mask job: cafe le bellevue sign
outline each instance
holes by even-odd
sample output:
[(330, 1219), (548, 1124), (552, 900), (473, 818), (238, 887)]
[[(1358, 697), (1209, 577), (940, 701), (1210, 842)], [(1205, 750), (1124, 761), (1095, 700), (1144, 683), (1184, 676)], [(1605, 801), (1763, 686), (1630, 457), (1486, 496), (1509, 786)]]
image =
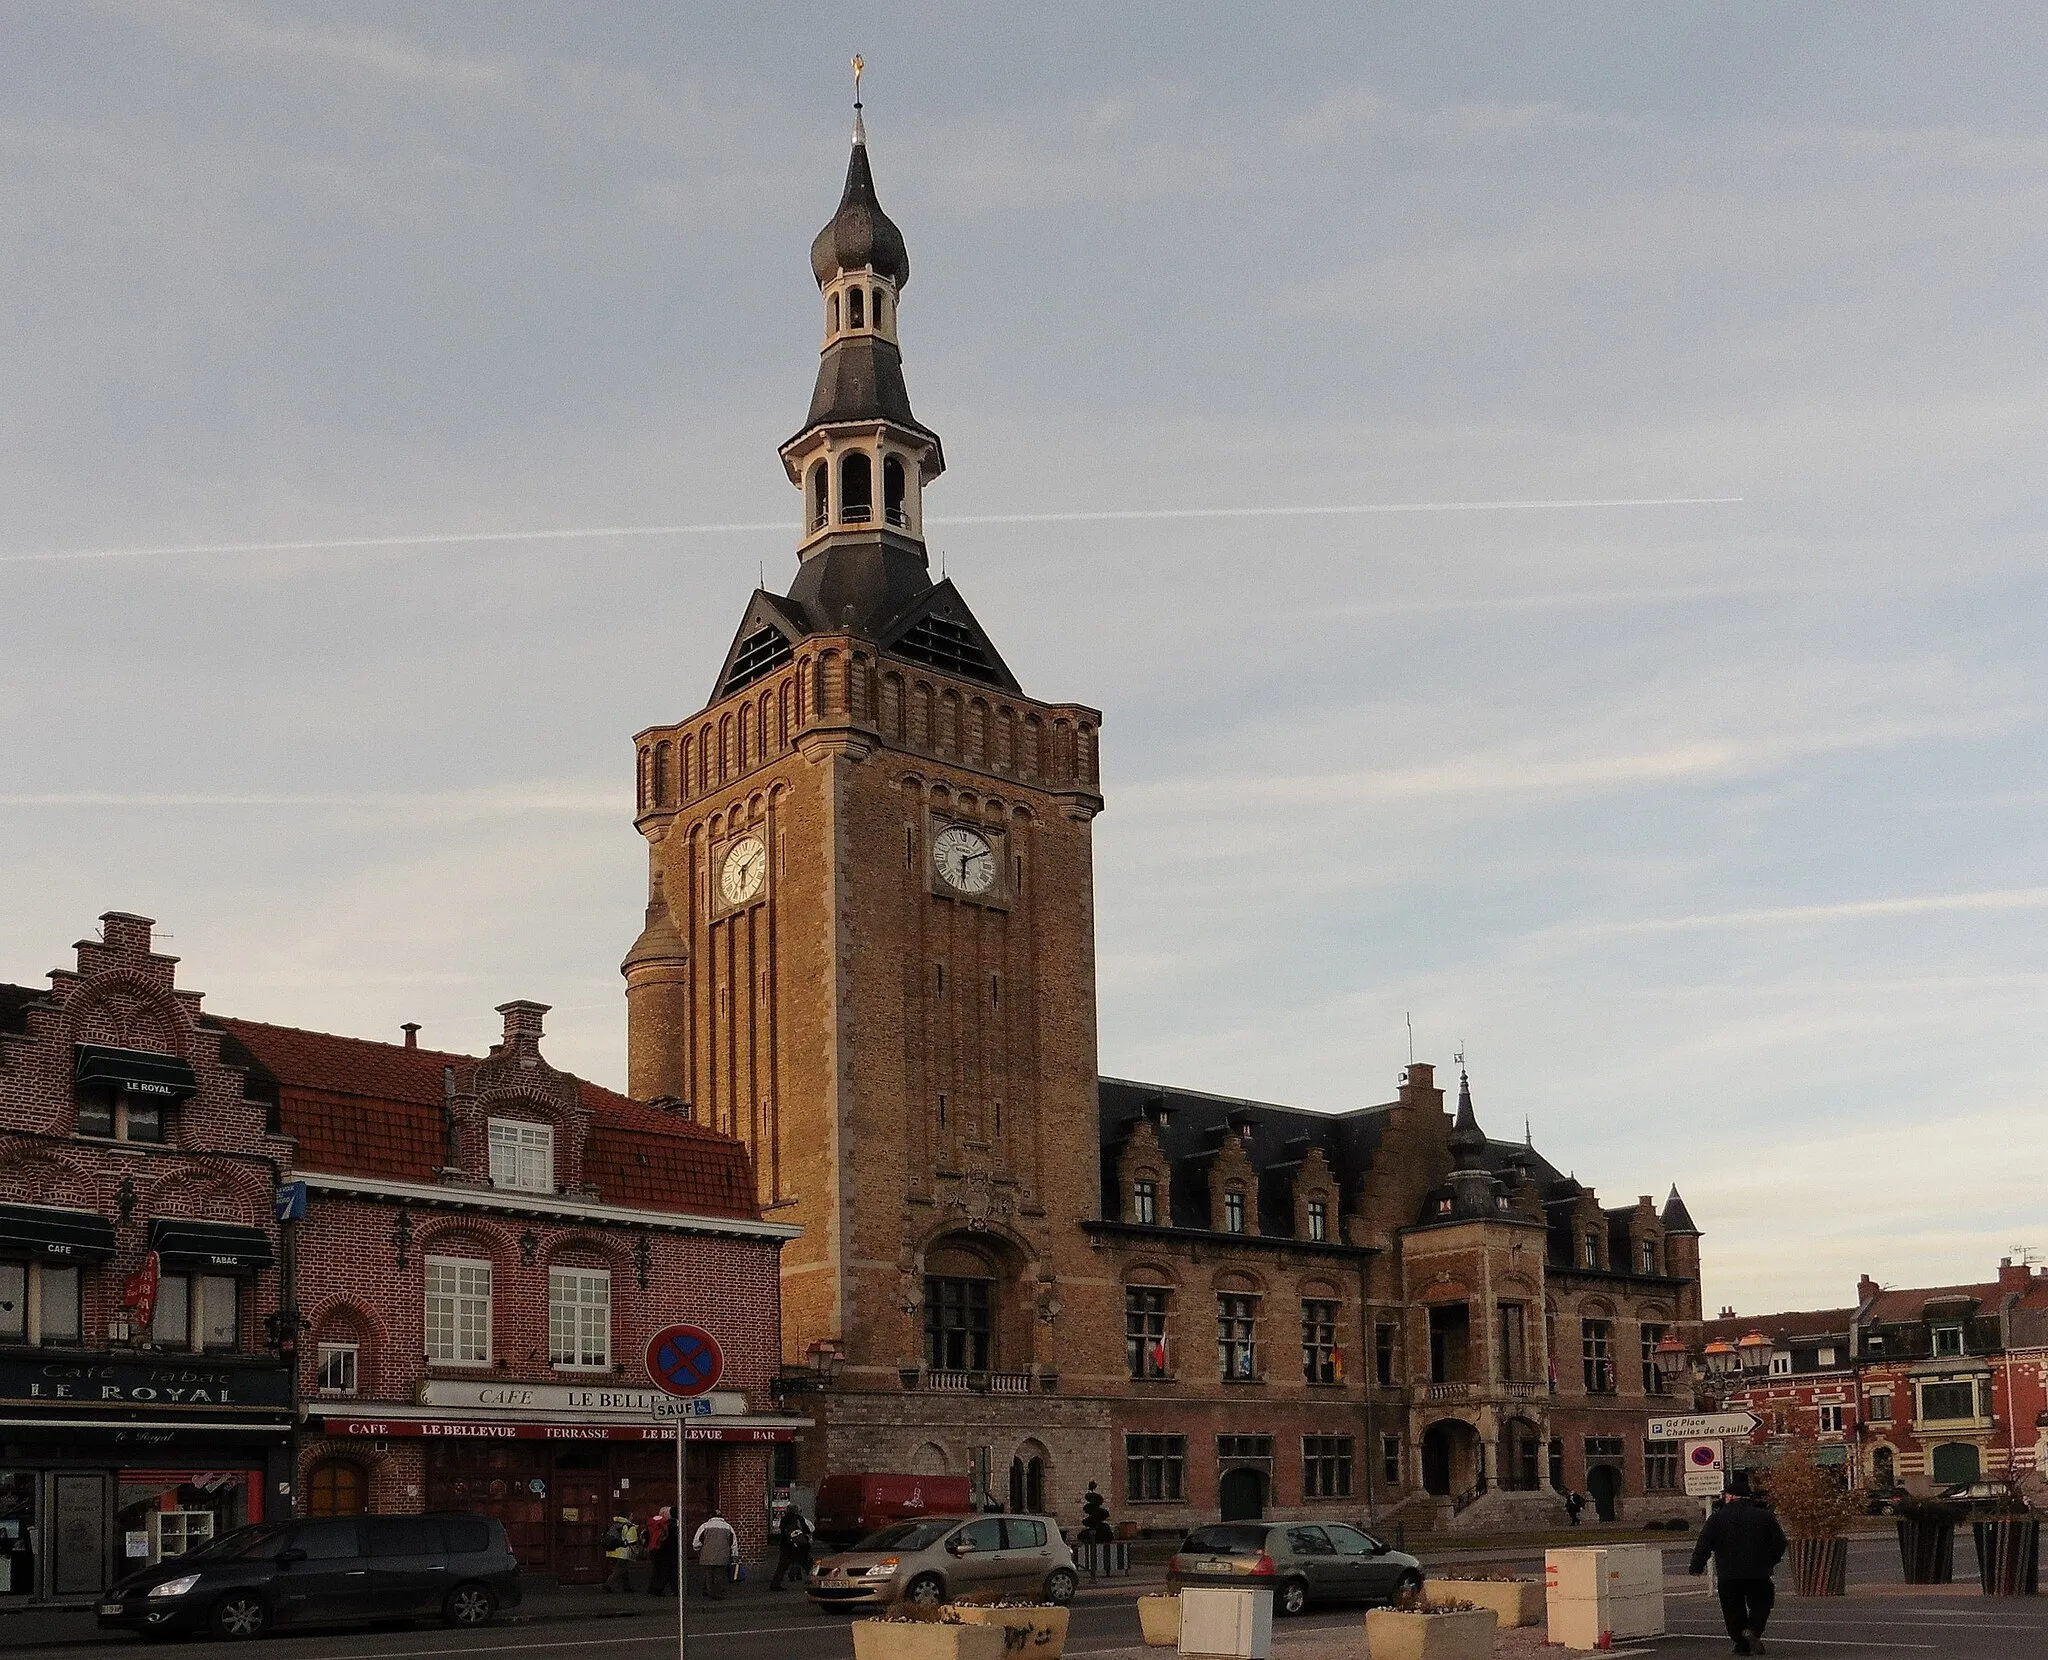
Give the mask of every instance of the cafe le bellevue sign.
[[(646, 1419), (659, 1405), (674, 1408), (677, 1404), (664, 1392), (649, 1388), (525, 1384), (435, 1379), (418, 1384), (417, 1401), (420, 1406), (482, 1410)], [(744, 1394), (717, 1390), (686, 1403), (686, 1410), (668, 1412), (669, 1416), (741, 1416), (748, 1410)]]

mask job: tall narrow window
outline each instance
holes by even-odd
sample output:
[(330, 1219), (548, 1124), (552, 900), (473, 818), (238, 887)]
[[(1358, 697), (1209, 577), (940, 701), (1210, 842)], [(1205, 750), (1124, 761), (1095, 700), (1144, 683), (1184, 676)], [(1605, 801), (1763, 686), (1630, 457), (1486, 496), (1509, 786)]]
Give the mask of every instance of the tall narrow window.
[(864, 290), (857, 288), (847, 289), (847, 315), (849, 328), (859, 329), (864, 327)]
[(1302, 1440), (1303, 1456), (1302, 1493), (1304, 1498), (1327, 1497), (1350, 1497), (1352, 1489), (1353, 1439), (1348, 1436), (1303, 1436)]
[(1168, 1357), (1166, 1327), (1168, 1292), (1163, 1288), (1127, 1287), (1125, 1292), (1127, 1361), (1130, 1376), (1136, 1379), (1168, 1377)]
[(200, 1340), (194, 1346), (212, 1350), (233, 1350), (239, 1347), (240, 1325), (239, 1284), (236, 1279), (224, 1276), (203, 1276), (197, 1282), (200, 1305), (194, 1322)]
[(840, 464), (841, 523), (869, 523), (873, 510), (873, 480), (871, 459), (865, 452), (853, 451), (843, 457)]
[(1392, 1387), (1395, 1381), (1396, 1327), (1390, 1322), (1378, 1322), (1375, 1327), (1374, 1354), (1374, 1373), (1376, 1382), (1382, 1387)]
[(1497, 1304), (1499, 1376), (1505, 1381), (1519, 1381), (1528, 1379), (1526, 1347), (1526, 1311), (1524, 1305), (1513, 1303)]
[(1591, 1269), (1597, 1269), (1599, 1265), (1598, 1242), (1597, 1234), (1587, 1233), (1582, 1240), (1582, 1266)]
[(1639, 1328), (1639, 1346), (1642, 1384), (1645, 1394), (1660, 1394), (1664, 1392), (1664, 1379), (1656, 1364), (1655, 1351), (1664, 1338), (1666, 1329), (1662, 1324), (1643, 1323)]
[(610, 1314), (610, 1288), (608, 1271), (558, 1267), (549, 1269), (549, 1313), (550, 1359), (558, 1367), (601, 1369), (610, 1366), (609, 1328)]
[(40, 1267), (40, 1336), (44, 1343), (79, 1343), (82, 1334), (80, 1272), (77, 1267), (62, 1267), (45, 1264)]
[(1323, 1241), (1327, 1239), (1327, 1207), (1324, 1201), (1318, 1199), (1308, 1201), (1306, 1208), (1307, 1237), (1312, 1241)]
[(907, 515), (905, 507), (905, 470), (901, 457), (891, 454), (885, 457), (883, 464), (883, 487), (885, 519), (888, 524), (900, 528), (907, 526)]
[(554, 1186), (552, 1126), (521, 1121), (491, 1119), (488, 1128), (489, 1153), (491, 1180), (495, 1186), (523, 1191), (553, 1192)]
[(490, 1360), (492, 1268), (488, 1262), (430, 1257), (425, 1268), (425, 1346), (428, 1359), (449, 1364), (485, 1364)]
[(840, 331), (840, 301), (836, 293), (828, 297), (828, 334), (835, 335)]
[(1656, 1250), (1654, 1242), (1649, 1240), (1642, 1240), (1639, 1249), (1639, 1271), (1644, 1275), (1655, 1275), (1657, 1271)]
[(827, 464), (821, 461), (811, 469), (810, 478), (811, 509), (810, 528), (815, 531), (826, 524), (829, 514), (829, 470)]
[(885, 329), (887, 320), (887, 296), (884, 290), (876, 289), (873, 295), (873, 314), (874, 326), (878, 329)]
[(1341, 1383), (1343, 1379), (1336, 1339), (1337, 1305), (1334, 1301), (1306, 1299), (1302, 1303), (1302, 1348), (1305, 1381), (1311, 1383)]
[(1224, 1379), (1250, 1380), (1256, 1377), (1256, 1322), (1257, 1300), (1256, 1296), (1223, 1294), (1218, 1297), (1218, 1333), (1220, 1372)]
[(991, 1369), (992, 1331), (990, 1280), (931, 1276), (925, 1282), (926, 1366), (935, 1371), (986, 1371)]
[(353, 1395), (357, 1391), (359, 1350), (356, 1344), (323, 1344), (318, 1345), (318, 1363), (317, 1386), (323, 1394)]
[(1611, 1324), (1603, 1319), (1587, 1319), (1582, 1321), (1582, 1355), (1584, 1387), (1587, 1393), (1612, 1394), (1617, 1389), (1611, 1343)]
[(1223, 1197), (1223, 1211), (1224, 1231), (1233, 1234), (1241, 1234), (1245, 1232), (1246, 1215), (1244, 1194), (1241, 1190), (1233, 1189), (1226, 1192)]
[(1144, 1225), (1157, 1225), (1157, 1188), (1154, 1180), (1147, 1178), (1137, 1178), (1132, 1183), (1131, 1218), (1133, 1223)]
[(1382, 1478), (1389, 1487), (1398, 1487), (1401, 1483), (1401, 1443), (1398, 1435), (1388, 1434), (1381, 1437), (1382, 1469)]

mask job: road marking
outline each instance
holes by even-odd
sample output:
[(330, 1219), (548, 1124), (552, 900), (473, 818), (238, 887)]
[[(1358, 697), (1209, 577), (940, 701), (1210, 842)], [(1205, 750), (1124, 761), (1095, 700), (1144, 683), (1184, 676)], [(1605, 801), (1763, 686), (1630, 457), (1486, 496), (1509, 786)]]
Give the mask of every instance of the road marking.
[[(1934, 1651), (1940, 1646), (1930, 1643), (1890, 1643), (1859, 1639), (1798, 1639), (1782, 1637), (1774, 1633), (1767, 1636), (1769, 1645), (1826, 1646), (1857, 1648), (1907, 1649)], [(1677, 1638), (1727, 1643), (1726, 1634), (1674, 1632), (1666, 1635)]]

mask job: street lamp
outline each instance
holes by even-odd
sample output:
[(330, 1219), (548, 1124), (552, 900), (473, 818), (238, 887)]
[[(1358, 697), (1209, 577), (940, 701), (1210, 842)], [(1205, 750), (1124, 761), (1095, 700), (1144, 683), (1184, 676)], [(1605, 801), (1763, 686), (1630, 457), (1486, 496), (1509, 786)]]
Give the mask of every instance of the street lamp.
[(1735, 1346), (1724, 1339), (1717, 1339), (1706, 1345), (1703, 1355), (1703, 1362), (1709, 1375), (1715, 1379), (1724, 1379), (1737, 1369), (1740, 1357)]

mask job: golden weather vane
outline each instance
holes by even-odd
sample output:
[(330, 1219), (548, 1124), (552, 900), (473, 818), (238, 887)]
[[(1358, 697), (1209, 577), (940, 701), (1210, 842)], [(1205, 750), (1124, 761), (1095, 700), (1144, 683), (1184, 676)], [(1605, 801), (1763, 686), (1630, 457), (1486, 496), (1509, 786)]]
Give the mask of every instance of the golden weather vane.
[(854, 102), (857, 110), (861, 107), (861, 80), (864, 70), (864, 60), (861, 55), (855, 54), (851, 61), (854, 84), (855, 98)]

